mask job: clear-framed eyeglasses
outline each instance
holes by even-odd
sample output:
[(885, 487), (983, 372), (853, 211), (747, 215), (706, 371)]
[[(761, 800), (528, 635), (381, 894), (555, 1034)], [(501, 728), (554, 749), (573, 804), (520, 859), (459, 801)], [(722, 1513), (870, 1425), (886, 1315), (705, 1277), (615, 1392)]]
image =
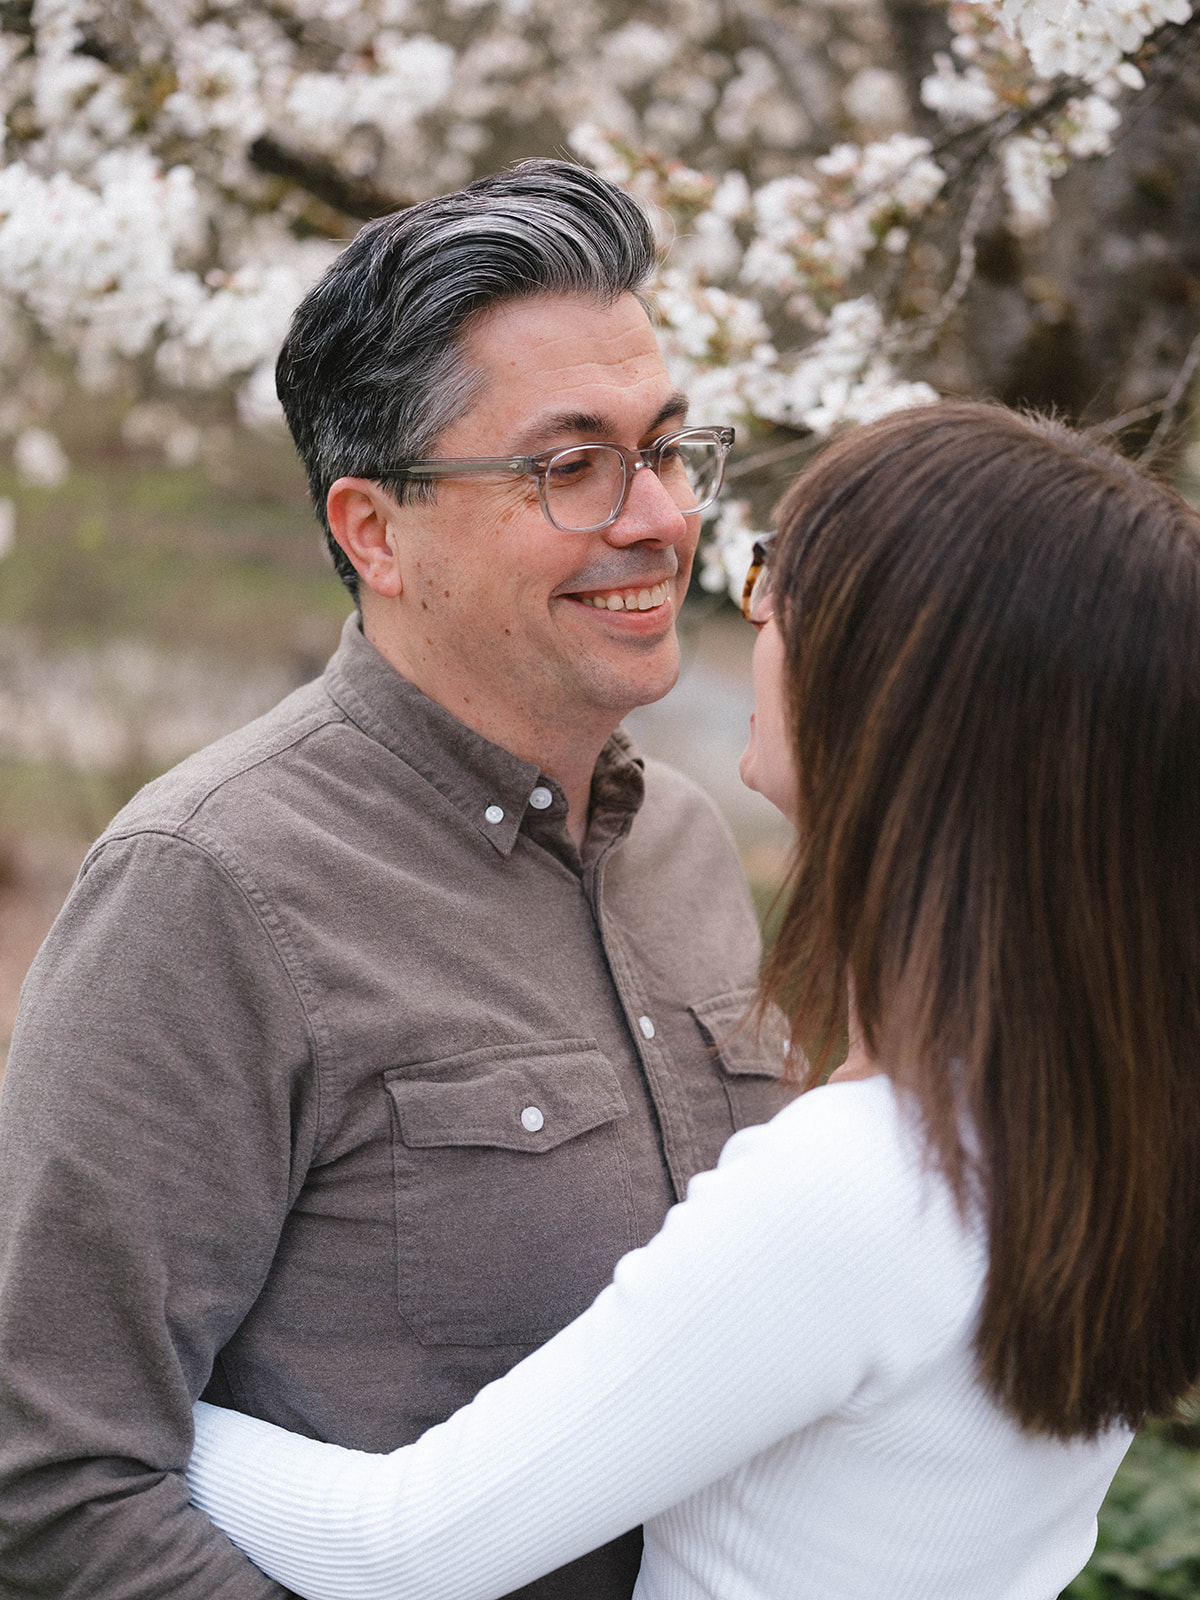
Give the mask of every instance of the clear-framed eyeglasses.
[(774, 599), (771, 570), (769, 562), (771, 539), (756, 540), (752, 549), (752, 559), (743, 590), (741, 605), (742, 614), (755, 628), (761, 628), (774, 616)]
[(595, 532), (611, 525), (621, 516), (637, 473), (645, 468), (654, 472), (680, 511), (687, 515), (702, 512), (715, 502), (722, 484), (726, 461), (735, 436), (733, 427), (694, 427), (671, 433), (640, 450), (606, 442), (580, 443), (526, 456), (482, 458), (434, 458), (395, 463), (367, 475), (382, 481), (427, 481), (476, 475), (507, 474), (534, 476), (546, 520), (562, 532)]

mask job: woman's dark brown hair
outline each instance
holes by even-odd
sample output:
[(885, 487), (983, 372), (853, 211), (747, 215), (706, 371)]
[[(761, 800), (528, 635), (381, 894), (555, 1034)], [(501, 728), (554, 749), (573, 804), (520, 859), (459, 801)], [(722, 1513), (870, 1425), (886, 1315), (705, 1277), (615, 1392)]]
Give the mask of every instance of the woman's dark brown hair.
[(985, 1383), (1025, 1426), (1066, 1438), (1166, 1409), (1200, 1378), (1200, 521), (1180, 498), (1113, 454), (1057, 424), (971, 403), (949, 402), (884, 418), (834, 444), (782, 504), (772, 564), (800, 783), (799, 842), (785, 912), (764, 979), (801, 1039), (837, 1037), (839, 1001), (851, 983), (866, 1046), (920, 1111), (930, 1147), (965, 1207), (981, 1199), (990, 1223), (990, 1268), (976, 1345)]

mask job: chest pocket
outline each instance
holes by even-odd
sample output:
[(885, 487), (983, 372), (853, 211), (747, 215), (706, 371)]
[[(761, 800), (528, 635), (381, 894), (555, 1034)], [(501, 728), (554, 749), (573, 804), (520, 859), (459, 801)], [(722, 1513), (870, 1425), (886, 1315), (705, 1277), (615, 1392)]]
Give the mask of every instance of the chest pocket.
[(399, 1311), (421, 1343), (482, 1346), (541, 1343), (583, 1310), (607, 1283), (618, 1258), (635, 1243), (629, 1177), (618, 1126), (628, 1110), (613, 1066), (591, 1039), (488, 1047), (440, 1060), (396, 1068), (384, 1075), (392, 1103)]
[(797, 1094), (795, 1086), (781, 1080), (787, 1049), (787, 1028), (782, 1013), (772, 1006), (763, 1018), (761, 1027), (746, 1019), (756, 997), (756, 988), (748, 987), (707, 999), (688, 1007), (710, 1049), (717, 1059), (735, 1130), (768, 1120)]

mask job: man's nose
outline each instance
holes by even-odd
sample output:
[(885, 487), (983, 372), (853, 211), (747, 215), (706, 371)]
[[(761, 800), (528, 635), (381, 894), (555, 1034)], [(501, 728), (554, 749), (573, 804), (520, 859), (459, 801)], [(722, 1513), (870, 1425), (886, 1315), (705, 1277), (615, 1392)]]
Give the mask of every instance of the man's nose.
[(674, 544), (688, 536), (691, 518), (686, 517), (652, 468), (643, 463), (634, 470), (625, 505), (616, 521), (604, 530), (606, 539), (612, 544), (623, 545), (651, 540), (665, 544)]

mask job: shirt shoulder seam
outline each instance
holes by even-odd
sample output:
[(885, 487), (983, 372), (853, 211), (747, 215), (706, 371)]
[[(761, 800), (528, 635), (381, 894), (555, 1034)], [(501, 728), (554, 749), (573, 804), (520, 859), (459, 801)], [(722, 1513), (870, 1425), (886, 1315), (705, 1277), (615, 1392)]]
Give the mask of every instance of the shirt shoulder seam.
[(199, 806), (178, 824), (144, 824), (102, 837), (91, 849), (81, 871), (86, 870), (108, 846), (141, 838), (166, 839), (204, 855), (230, 883), (246, 903), (272, 949), (297, 1004), (309, 1046), (317, 1104), (311, 1147), (307, 1153), (306, 1166), (320, 1145), (324, 1122), (323, 1059), (322, 1039), (326, 1033), (317, 1004), (306, 1002), (305, 991), (309, 986), (303, 976), (303, 967), (283, 919), (240, 859), (224, 849), (219, 841), (198, 827), (186, 828)]

